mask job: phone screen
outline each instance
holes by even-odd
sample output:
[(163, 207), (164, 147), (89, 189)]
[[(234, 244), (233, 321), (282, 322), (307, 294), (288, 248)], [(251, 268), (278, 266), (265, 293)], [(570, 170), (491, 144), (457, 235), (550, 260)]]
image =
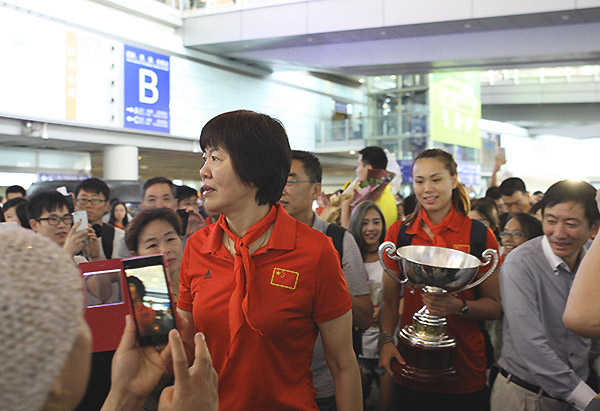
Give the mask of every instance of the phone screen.
[(128, 289), (140, 344), (142, 346), (162, 345), (168, 343), (168, 334), (170, 330), (176, 328), (176, 324), (173, 310), (174, 306), (169, 288), (166, 271), (161, 254), (152, 256), (138, 257), (122, 260), (127, 281)]

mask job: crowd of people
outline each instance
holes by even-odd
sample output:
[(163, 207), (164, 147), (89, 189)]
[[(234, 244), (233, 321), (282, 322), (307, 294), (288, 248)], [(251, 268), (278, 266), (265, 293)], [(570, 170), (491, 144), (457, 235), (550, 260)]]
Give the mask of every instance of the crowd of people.
[[(411, 167), (413, 194), (407, 197), (394, 196), (391, 189), (395, 173), (390, 170), (385, 150), (372, 146), (359, 151), (355, 180), (331, 196), (322, 192), (323, 170), (315, 154), (291, 149), (282, 123), (267, 115), (241, 110), (218, 115), (203, 127), (199, 141), (203, 153), (202, 192), (159, 176), (144, 182), (139, 213), (131, 216), (125, 203), (111, 197), (108, 185), (97, 177), (81, 181), (70, 196), (48, 190), (28, 194), (19, 186), (8, 187), (0, 218), (9, 223), (0, 229), (2, 251), (3, 315), (0, 398), (6, 409), (94, 409), (252, 410), (269, 409), (360, 410), (566, 410), (599, 409), (598, 391), (600, 318), (596, 304), (600, 286), (595, 276), (600, 265), (600, 240), (594, 239), (600, 224), (600, 197), (588, 182), (560, 180), (545, 191), (530, 195), (523, 180), (513, 176), (496, 185), (495, 176), (483, 199), (472, 200), (458, 178), (457, 165), (450, 152), (430, 148), (417, 155)], [(75, 265), (82, 262), (163, 254), (180, 329), (171, 331), (166, 347), (140, 347), (130, 315), (118, 350), (91, 354), (90, 333), (84, 319), (83, 283)], [(482, 259), (481, 250), (492, 249), (500, 254), (499, 265), (487, 279), (474, 288), (454, 294), (409, 289), (385, 274), (378, 249), (385, 240), (402, 247), (411, 245), (454, 249)], [(453, 364), (457, 377), (435, 381), (395, 377), (401, 367), (414, 367), (398, 346), (398, 330), (410, 325), (424, 304), (431, 316), (446, 318), (446, 332), (456, 340)], [(128, 286), (136, 312), (154, 315), (146, 303), (144, 285), (131, 279)], [(399, 263), (386, 257), (386, 268), (401, 277)], [(85, 211), (89, 226), (74, 221), (73, 211)]]

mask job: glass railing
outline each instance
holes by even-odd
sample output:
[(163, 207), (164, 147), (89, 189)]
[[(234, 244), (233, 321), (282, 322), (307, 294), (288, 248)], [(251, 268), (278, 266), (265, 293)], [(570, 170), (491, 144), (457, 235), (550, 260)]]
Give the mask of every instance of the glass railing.
[(316, 145), (320, 147), (333, 146), (343, 146), (363, 142), (365, 138), (365, 119), (346, 119), (348, 120), (336, 121), (323, 121), (316, 125), (315, 135), (316, 137)]

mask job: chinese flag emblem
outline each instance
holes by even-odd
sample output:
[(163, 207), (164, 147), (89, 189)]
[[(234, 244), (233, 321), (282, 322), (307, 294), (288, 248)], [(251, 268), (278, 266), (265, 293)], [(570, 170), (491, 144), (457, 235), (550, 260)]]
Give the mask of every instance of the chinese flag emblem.
[(292, 289), (292, 290), (296, 289), (297, 281), (300, 273), (280, 268), (274, 268), (273, 273), (270, 284), (276, 286)]
[(469, 252), (470, 254), (470, 245), (463, 245), (455, 244), (454, 247), (455, 249), (463, 252), (468, 254)]

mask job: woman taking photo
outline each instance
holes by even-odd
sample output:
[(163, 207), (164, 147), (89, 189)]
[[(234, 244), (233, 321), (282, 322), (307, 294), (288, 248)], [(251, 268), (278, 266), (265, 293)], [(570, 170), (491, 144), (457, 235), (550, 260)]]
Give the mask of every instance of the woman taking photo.
[(116, 227), (121, 229), (125, 229), (125, 228), (129, 222), (128, 212), (127, 208), (125, 204), (121, 202), (117, 202), (112, 206), (108, 223)]
[[(497, 271), (478, 287), (462, 292), (455, 296), (449, 293), (441, 295), (424, 294), (417, 290), (405, 293), (401, 327), (412, 324), (412, 317), (425, 303), (432, 314), (447, 317), (447, 333), (456, 339), (456, 350), (453, 355), (458, 378), (450, 383), (424, 383), (406, 379), (400, 384), (394, 384), (394, 404), (413, 411), (428, 410), (486, 410), (489, 406), (489, 396), (486, 390), (486, 357), (484, 337), (480, 329), (480, 322), (498, 318), (501, 310)], [(406, 229), (405, 234), (413, 236), (410, 244), (444, 247), (469, 252), (471, 241), (470, 234), (473, 221), (466, 215), (470, 209), (468, 195), (457, 179), (457, 165), (450, 154), (440, 149), (430, 149), (418, 154), (412, 166), (413, 187), (418, 203), (414, 213), (404, 222), (397, 222), (387, 231), (386, 240), (396, 243), (402, 228)], [(404, 365), (404, 360), (394, 344), (392, 337), (398, 318), (398, 302), (402, 295), (402, 287), (388, 276), (384, 276), (384, 303), (381, 312), (381, 339), (380, 364), (392, 375), (391, 362), (396, 361)], [(485, 248), (498, 249), (497, 242), (492, 230), (487, 229)], [(388, 259), (388, 265), (399, 277), (398, 264)]]
[(362, 334), (362, 352), (359, 359), (363, 376), (363, 397), (365, 401), (370, 395), (370, 388), (374, 380), (380, 388), (379, 403), (385, 403), (389, 392), (381, 385), (380, 376), (382, 369), (378, 368), (379, 356), (378, 344), (379, 336), (379, 310), (383, 301), (383, 268), (379, 262), (377, 251), (379, 246), (385, 239), (385, 220), (383, 214), (377, 205), (371, 201), (365, 201), (358, 204), (351, 213), (349, 231), (354, 237), (359, 247), (367, 273), (371, 299), (374, 305), (373, 316), (373, 325)]
[[(314, 342), (319, 331), (322, 336), (325, 355), (334, 379), (338, 410), (361, 409), (360, 375), (352, 347), (351, 301), (336, 252), (329, 238), (290, 217), (278, 203), (289, 174), (291, 153), (286, 133), (280, 122), (268, 116), (248, 111), (235, 111), (216, 116), (204, 126), (199, 140), (206, 162), (201, 170), (205, 206), (210, 212), (222, 214), (216, 224), (200, 229), (188, 239), (181, 267), (181, 283), (178, 307), (184, 318), (189, 319), (196, 331), (204, 333), (219, 377), (219, 401), (222, 410), (279, 409), (317, 409), (310, 370)], [(183, 339), (189, 344), (193, 330), (187, 329)]]

